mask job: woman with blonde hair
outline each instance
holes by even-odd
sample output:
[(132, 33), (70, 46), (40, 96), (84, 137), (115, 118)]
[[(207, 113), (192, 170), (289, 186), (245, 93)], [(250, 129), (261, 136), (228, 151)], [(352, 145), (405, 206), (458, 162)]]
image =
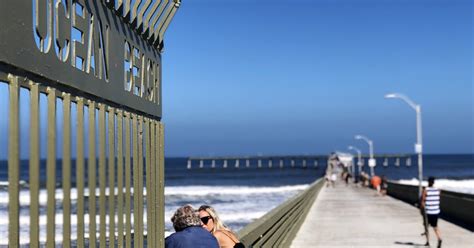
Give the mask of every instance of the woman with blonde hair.
[(233, 248), (231, 247), (238, 248), (245, 247), (238, 239), (235, 233), (232, 232), (222, 221), (219, 217), (216, 211), (210, 206), (206, 205), (202, 205), (198, 210), (202, 226), (207, 230), (213, 234), (216, 238), (221, 248)]

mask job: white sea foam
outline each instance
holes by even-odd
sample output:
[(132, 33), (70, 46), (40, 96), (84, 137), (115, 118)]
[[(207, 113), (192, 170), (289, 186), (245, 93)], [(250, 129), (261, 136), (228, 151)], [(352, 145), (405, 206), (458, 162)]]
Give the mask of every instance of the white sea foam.
[[(254, 220), (259, 218), (285, 200), (300, 191), (306, 189), (309, 185), (303, 185), (264, 187), (234, 186), (175, 186), (165, 187), (165, 223), (166, 229), (165, 236), (169, 235), (173, 232), (171, 222), (169, 221), (174, 211), (184, 203), (192, 203), (196, 208), (201, 204), (211, 204), (219, 213), (221, 219), (236, 231), (244, 225)], [(0, 212), (0, 246), (8, 245), (8, 212), (6, 208), (8, 201), (8, 192), (0, 191), (0, 203), (3, 207)], [(24, 209), (20, 211), (20, 244), (24, 245), (29, 243), (29, 230), (30, 222), (28, 209)], [(59, 245), (62, 241), (62, 231), (63, 217), (61, 209), (57, 209), (56, 216), (56, 241)], [(39, 223), (40, 227), (40, 242), (44, 243), (46, 239), (46, 211), (40, 209)], [(30, 202), (30, 192), (26, 189), (20, 190), (20, 205), (27, 206)], [(77, 215), (71, 214), (71, 238), (74, 240), (77, 236)], [(39, 195), (40, 205), (44, 208), (47, 202), (47, 190), (41, 189)], [(58, 203), (62, 201), (63, 197), (63, 193), (62, 189), (56, 189), (56, 199)], [(85, 231), (86, 238), (88, 235), (89, 215), (84, 214)], [(77, 189), (73, 188), (71, 191), (71, 200), (77, 200)], [(97, 228), (100, 221), (98, 214), (96, 217)], [(109, 215), (105, 218), (108, 230)], [(146, 211), (145, 209), (144, 223), (146, 226)], [(99, 194), (98, 187), (95, 192), (97, 197)], [(119, 192), (116, 187), (114, 190), (115, 195)], [(86, 197), (90, 192), (85, 188)], [(115, 224), (119, 220), (115, 215)], [(108, 187), (105, 194), (109, 194)], [(131, 220), (133, 226), (133, 212)], [(147, 194), (145, 188), (143, 193)]]
[[(19, 200), (21, 205), (30, 205), (30, 191), (26, 189), (22, 189), (19, 194)], [(39, 204), (43, 205), (47, 204), (47, 190), (42, 188), (39, 192)], [(9, 197), (7, 191), (0, 191), (0, 204), (8, 204)], [(56, 201), (62, 201), (64, 197), (64, 193), (62, 189), (55, 189), (55, 197)], [(71, 188), (70, 195), (71, 200), (77, 200), (78, 196), (77, 188)], [(89, 189), (84, 187), (84, 192), (83, 196), (88, 197), (89, 195)], [(95, 197), (99, 197), (100, 193), (100, 189), (96, 187), (95, 192)], [(110, 191), (110, 188), (105, 188), (105, 195), (108, 196)], [(117, 195), (119, 190), (118, 188), (114, 188), (114, 194)], [(146, 195), (146, 188), (143, 189), (143, 195), (147, 196)], [(132, 195), (133, 195), (133, 188), (129, 188)], [(124, 196), (126, 194), (124, 187), (123, 192)]]
[[(457, 192), (470, 194), (474, 194), (474, 179), (459, 180), (443, 179), (436, 179), (435, 182), (435, 186), (439, 188), (444, 190)], [(414, 178), (413, 179), (405, 180), (398, 180), (399, 183), (409, 185), (417, 185), (419, 184), (419, 180)], [(422, 181), (422, 185), (426, 186), (428, 185), (427, 181)]]
[(304, 185), (281, 186), (277, 187), (260, 187), (238, 186), (177, 186), (165, 187), (165, 195), (182, 195), (199, 196), (203, 196), (212, 194), (231, 195), (245, 195), (258, 194), (279, 193), (295, 191), (299, 190), (303, 190), (309, 186), (306, 184)]
[[(20, 216), (20, 245), (26, 245), (30, 243), (29, 236), (29, 230), (30, 222), (28, 214)], [(3, 212), (0, 216), (0, 246), (8, 246), (8, 217), (6, 212)], [(63, 214), (58, 212), (55, 216), (55, 233), (56, 231), (55, 239), (56, 243), (62, 243), (63, 237), (62, 235), (63, 231)], [(45, 233), (47, 222), (47, 215), (39, 215), (40, 243), (46, 243), (46, 233)], [(74, 215), (70, 215), (71, 229), (71, 240), (77, 239), (77, 222), (78, 216), (73, 214)], [(84, 227), (85, 237), (88, 238), (89, 234), (89, 215), (85, 214), (83, 217), (85, 226)], [(105, 220), (106, 226), (106, 236), (109, 237), (109, 227), (110, 219), (107, 215)], [(147, 230), (147, 215), (145, 210), (143, 218), (143, 222), (146, 230)], [(96, 227), (98, 231), (100, 223), (100, 216), (96, 215)], [(115, 219), (115, 235), (118, 235), (117, 227), (118, 217), (116, 214)], [(133, 234), (134, 217), (132, 212), (130, 221), (132, 228), (132, 232)], [(97, 239), (100, 233), (96, 232)], [(122, 216), (126, 221), (126, 215)]]

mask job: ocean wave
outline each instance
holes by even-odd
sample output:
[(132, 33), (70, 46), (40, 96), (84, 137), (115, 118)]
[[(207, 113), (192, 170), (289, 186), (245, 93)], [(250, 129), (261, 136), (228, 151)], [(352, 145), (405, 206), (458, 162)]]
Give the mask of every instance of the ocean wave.
[[(244, 195), (259, 194), (280, 193), (304, 190), (310, 185), (304, 184), (302, 185), (294, 185), (271, 187), (261, 187), (239, 186), (202, 186), (198, 185), (190, 186), (171, 186), (165, 187), (165, 196), (175, 196), (179, 195), (188, 196), (202, 196), (214, 194), (225, 195)], [(30, 191), (26, 189), (20, 191), (19, 195), (20, 205), (26, 205), (30, 204)], [(47, 190), (42, 188), (39, 192), (39, 203), (42, 205), (47, 204)], [(8, 204), (9, 199), (7, 190), (0, 192), (0, 204)], [(62, 201), (64, 197), (64, 193), (62, 189), (55, 189), (55, 199), (58, 201)], [(71, 200), (77, 200), (78, 197), (77, 188), (71, 188), (70, 196)], [(84, 197), (89, 197), (89, 189), (84, 187)], [(99, 198), (100, 192), (100, 188), (95, 188), (95, 196)], [(105, 195), (109, 196), (110, 188), (105, 188)], [(114, 188), (114, 195), (118, 194), (118, 188)], [(143, 195), (146, 196), (146, 187), (143, 190)], [(134, 189), (130, 188), (131, 194), (133, 196)], [(125, 196), (125, 187), (123, 190)]]
[[(22, 214), (19, 219), (20, 225), (20, 245), (28, 245), (30, 242), (29, 238), (30, 224), (29, 214)], [(0, 215), (0, 247), (7, 246), (8, 244), (8, 213), (2, 212)], [(63, 213), (55, 213), (55, 233), (56, 231), (55, 239), (56, 243), (61, 244), (63, 240), (62, 229), (63, 231)], [(44, 245), (46, 241), (46, 236), (47, 216), (43, 214), (39, 216), (39, 224), (40, 234), (39, 239), (40, 243)], [(71, 231), (71, 240), (77, 240), (77, 224), (78, 216), (74, 214), (70, 215)], [(84, 214), (84, 234), (85, 238), (89, 238), (89, 214)], [(96, 238), (99, 238), (100, 234), (98, 230), (100, 223), (100, 216), (96, 214), (95, 222), (96, 220)], [(106, 237), (109, 237), (109, 232), (110, 216), (107, 215), (105, 219), (106, 227)], [(145, 235), (147, 232), (147, 214), (145, 210), (143, 217), (144, 233)], [(115, 236), (119, 236), (117, 224), (118, 222), (118, 215), (115, 215)], [(132, 227), (132, 234), (134, 231), (134, 217), (132, 212), (131, 214), (130, 223)], [(126, 222), (126, 216), (123, 214), (124, 222)]]
[(295, 191), (304, 190), (310, 185), (305, 184), (303, 185), (294, 185), (271, 187), (261, 187), (239, 186), (202, 186), (198, 185), (190, 186), (175, 186), (165, 187), (165, 196), (174, 195), (204, 196), (213, 194), (228, 195), (245, 195), (258, 194), (281, 193)]
[[(19, 200), (21, 205), (30, 205), (30, 191), (27, 189), (22, 189), (19, 193)], [(47, 204), (47, 189), (41, 189), (38, 196), (39, 204), (43, 205)], [(0, 204), (8, 204), (9, 199), (8, 195), (8, 191), (0, 191)], [(64, 193), (63, 189), (55, 189), (55, 201), (62, 201), (64, 198)], [(78, 193), (77, 188), (71, 188), (70, 193), (70, 198), (74, 201), (78, 199)], [(89, 189), (84, 187), (84, 192), (83, 196), (87, 198), (89, 195)], [(100, 188), (95, 188), (95, 196), (98, 197), (100, 196)], [(105, 192), (105, 196), (109, 196), (110, 189), (106, 187)], [(117, 197), (119, 189), (118, 188), (114, 188), (114, 193)], [(146, 187), (143, 190), (143, 195), (146, 196)], [(132, 197), (134, 192), (133, 188), (130, 188), (131, 193)], [(125, 195), (125, 187), (123, 190), (124, 197)]]
[[(459, 180), (443, 179), (436, 179), (435, 184), (436, 187), (440, 189), (450, 191), (469, 194), (474, 194), (474, 179)], [(411, 185), (415, 185), (415, 186), (419, 184), (419, 180), (415, 178), (407, 180), (401, 180), (395, 181), (402, 184)], [(422, 183), (423, 187), (428, 185), (427, 181), (423, 181)]]

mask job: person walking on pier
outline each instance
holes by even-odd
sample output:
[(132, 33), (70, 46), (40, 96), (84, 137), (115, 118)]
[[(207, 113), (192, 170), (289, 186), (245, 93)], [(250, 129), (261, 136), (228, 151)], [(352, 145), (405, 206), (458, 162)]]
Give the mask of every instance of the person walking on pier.
[[(432, 226), (437, 237), (438, 241), (438, 248), (440, 248), (442, 241), (440, 231), (437, 225), (438, 219), (440, 212), (440, 190), (434, 187), (435, 177), (428, 177), (428, 187), (423, 189), (421, 202), (421, 206), (424, 210), (426, 214), (429, 225)], [(429, 237), (428, 232), (425, 232), (427, 241), (426, 245), (429, 246)]]
[(377, 177), (376, 175), (371, 178), (371, 183), (374, 189), (376, 189), (376, 195), (379, 196), (381, 195), (381, 186), (382, 180), (378, 175)]
[(326, 170), (326, 174), (325, 176), (327, 184), (326, 185), (328, 188), (331, 184), (334, 188), (335, 187), (335, 183), (337, 179), (337, 168), (339, 160), (338, 159), (335, 153), (331, 153), (330, 157), (329, 157)]
[(216, 238), (207, 231), (201, 227), (201, 223), (200, 219), (195, 210), (191, 205), (184, 205), (176, 210), (174, 214), (171, 219), (171, 221), (176, 232), (172, 234), (165, 239), (165, 248), (186, 248), (190, 247), (211, 248), (218, 248), (219, 246)]

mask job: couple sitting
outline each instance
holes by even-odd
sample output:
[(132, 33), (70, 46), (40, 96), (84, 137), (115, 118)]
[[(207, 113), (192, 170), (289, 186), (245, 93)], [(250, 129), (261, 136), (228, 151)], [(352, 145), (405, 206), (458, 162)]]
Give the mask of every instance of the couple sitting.
[(171, 219), (174, 228), (176, 232), (165, 239), (165, 247), (170, 248), (201, 247), (211, 248), (226, 247), (231, 247), (240, 248), (245, 246), (237, 239), (235, 234), (223, 224), (216, 212), (211, 206), (204, 205), (199, 208), (197, 213), (191, 205), (186, 205), (179, 208), (174, 214)]

